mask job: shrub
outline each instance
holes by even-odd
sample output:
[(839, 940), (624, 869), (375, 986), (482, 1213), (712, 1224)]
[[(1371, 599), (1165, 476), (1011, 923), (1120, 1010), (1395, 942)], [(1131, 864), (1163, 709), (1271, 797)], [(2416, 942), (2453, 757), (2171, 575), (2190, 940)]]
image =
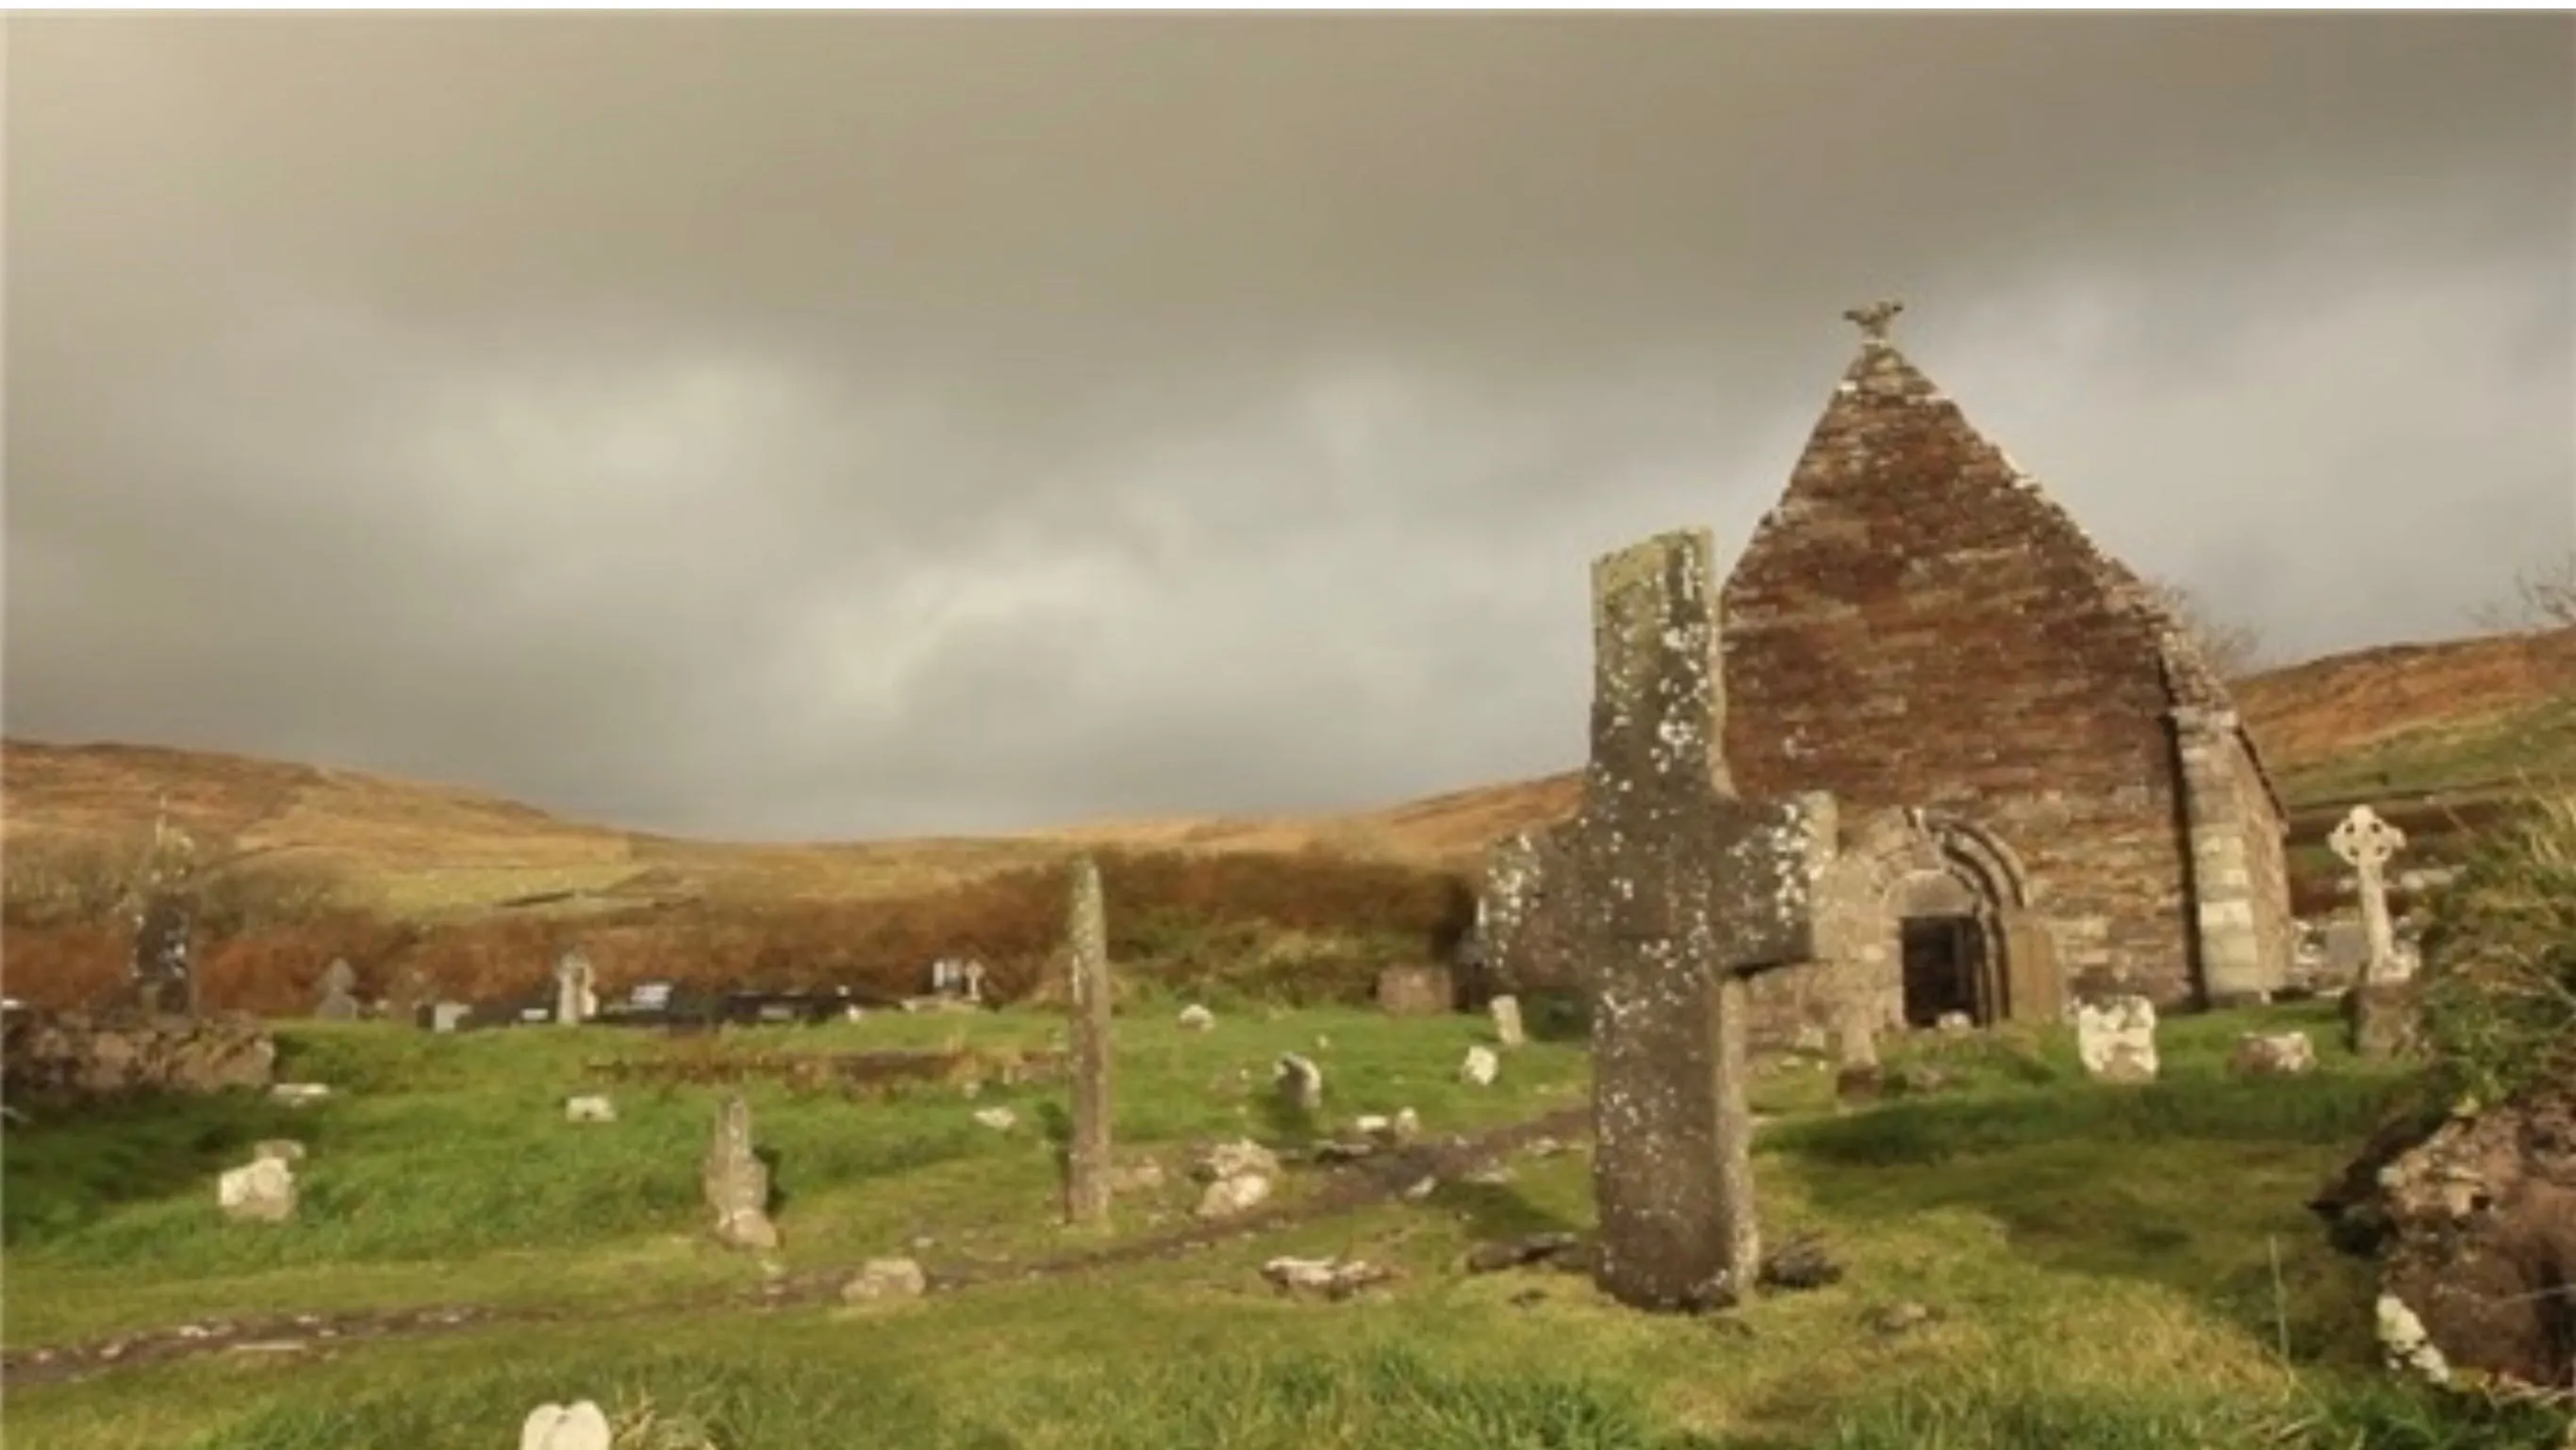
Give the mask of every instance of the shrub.
[(2493, 1102), (2543, 1078), (2576, 1078), (2576, 792), (2543, 799), (2485, 836), (2435, 903), (2423, 942), (2426, 1027), (2439, 1078), (2450, 1092)]

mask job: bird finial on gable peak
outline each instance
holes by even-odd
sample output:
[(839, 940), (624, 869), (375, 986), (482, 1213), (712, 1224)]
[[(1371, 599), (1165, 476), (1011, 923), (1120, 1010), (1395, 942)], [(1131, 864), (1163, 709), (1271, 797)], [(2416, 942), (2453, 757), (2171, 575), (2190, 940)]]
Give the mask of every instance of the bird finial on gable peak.
[(1886, 345), (1890, 326), (1895, 318), (1904, 311), (1904, 302), (1896, 300), (1881, 300), (1865, 306), (1850, 308), (1843, 313), (1844, 318), (1861, 328), (1865, 345), (1874, 346)]

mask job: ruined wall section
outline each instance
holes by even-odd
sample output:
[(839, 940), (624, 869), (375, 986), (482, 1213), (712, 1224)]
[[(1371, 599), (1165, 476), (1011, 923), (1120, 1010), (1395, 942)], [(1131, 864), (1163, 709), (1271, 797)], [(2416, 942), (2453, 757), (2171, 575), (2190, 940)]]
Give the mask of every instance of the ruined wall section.
[(2070, 988), (2080, 994), (2136, 989), (2169, 1006), (2194, 999), (2195, 939), (2160, 637), (2167, 628), (2142, 591), (1895, 349), (1874, 341), (1845, 375), (1777, 507), (1756, 531), (1723, 593), (1728, 756), (1738, 789), (1753, 797), (1828, 789), (1851, 811), (1910, 806), (1953, 811), (1992, 830), (2018, 852)]

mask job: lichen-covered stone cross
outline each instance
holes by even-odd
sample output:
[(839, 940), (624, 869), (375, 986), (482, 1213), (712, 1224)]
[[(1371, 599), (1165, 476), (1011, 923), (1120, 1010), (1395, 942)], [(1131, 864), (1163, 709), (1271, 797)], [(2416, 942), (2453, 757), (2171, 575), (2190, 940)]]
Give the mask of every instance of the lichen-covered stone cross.
[(2327, 842), (2337, 856), (2355, 869), (2359, 902), (2368, 944), (2368, 957), (2363, 970), (2364, 983), (2387, 980), (2396, 974), (2394, 933), (2387, 903), (2385, 865), (2407, 843), (2403, 830), (2381, 818), (2366, 804), (2356, 805), (2332, 831)]
[(1549, 834), (1567, 876), (1555, 893), (1593, 1010), (1595, 1193), (1600, 1232), (1597, 1283), (1620, 1302), (1651, 1309), (1695, 1308), (1747, 1293), (1760, 1250), (1749, 1158), (1750, 1119), (1745, 1100), (1745, 974), (1812, 958), (1813, 857), (1802, 803), (1748, 803), (1734, 796), (1722, 756), (1722, 690), (1710, 537), (1704, 530), (1664, 534), (1596, 561), (1593, 572), (1596, 666), (1590, 757), (1579, 815)]

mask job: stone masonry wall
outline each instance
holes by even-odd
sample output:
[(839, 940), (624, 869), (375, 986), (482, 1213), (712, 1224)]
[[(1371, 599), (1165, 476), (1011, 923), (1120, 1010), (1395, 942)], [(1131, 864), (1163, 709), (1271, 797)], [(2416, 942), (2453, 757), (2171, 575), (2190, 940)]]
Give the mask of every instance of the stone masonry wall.
[(205, 1094), (236, 1088), (265, 1088), (271, 1084), (277, 1055), (271, 1033), (256, 1019), (245, 1016), (200, 1017), (59, 1013), (29, 1010), (9, 1012), (0, 1033), (0, 1092), (13, 1099), (86, 1101), (140, 1093)]
[(2140, 990), (2167, 1007), (2193, 999), (2195, 950), (2166, 683), (2157, 644), (2166, 625), (2121, 571), (1893, 347), (1873, 342), (1844, 377), (1777, 507), (1754, 533), (1723, 594), (1728, 756), (1738, 789), (1751, 797), (1831, 790), (1849, 811), (1908, 806), (1950, 810), (1991, 830), (2017, 853), (2028, 872), (2034, 914), (2049, 928), (2072, 993)]
[(2243, 861), (2246, 869), (2255, 978), (2261, 991), (2276, 991), (2288, 984), (2300, 928), (2291, 910), (2285, 824), (2279, 807), (2241, 730), (2229, 731), (2221, 756), (2225, 764), (2224, 778), (2234, 812), (2244, 824)]

